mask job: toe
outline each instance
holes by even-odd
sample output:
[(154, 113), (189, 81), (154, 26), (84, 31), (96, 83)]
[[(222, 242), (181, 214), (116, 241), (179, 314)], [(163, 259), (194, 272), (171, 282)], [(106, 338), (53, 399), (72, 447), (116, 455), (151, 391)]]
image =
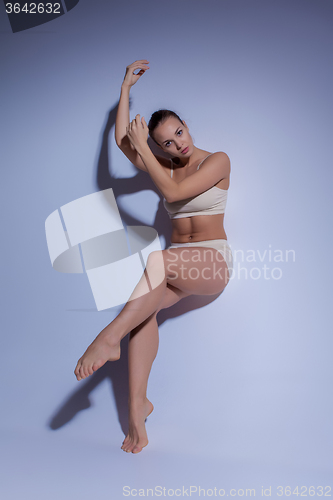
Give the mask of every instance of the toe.
[(84, 368), (81, 364), (81, 366), (79, 370), (79, 374), (82, 380), (83, 379), (85, 378)]
[(127, 445), (129, 443), (129, 439), (130, 438), (126, 437), (123, 442), (122, 445), (122, 447)]
[(129, 453), (129, 451), (130, 453), (134, 445), (134, 443), (129, 440), (129, 442), (127, 442), (124, 446), (124, 450)]
[(127, 446), (127, 450), (130, 452), (132, 452), (134, 447), (135, 447), (135, 444), (134, 443), (130, 443), (130, 444), (131, 445)]
[(99, 370), (98, 369), (104, 364), (103, 360), (97, 360), (99, 361), (95, 361), (92, 366), (93, 371)]
[(80, 371), (80, 364), (78, 363), (74, 371), (74, 373), (78, 380), (82, 379), (81, 378)]

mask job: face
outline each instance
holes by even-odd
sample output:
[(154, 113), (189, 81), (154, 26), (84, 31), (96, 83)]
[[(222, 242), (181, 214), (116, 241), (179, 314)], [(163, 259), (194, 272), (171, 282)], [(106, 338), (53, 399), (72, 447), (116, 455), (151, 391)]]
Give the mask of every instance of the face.
[[(154, 130), (154, 137), (160, 146), (162, 150), (171, 154), (171, 156), (182, 157), (188, 157), (192, 154), (194, 147), (192, 139), (189, 133), (189, 130), (185, 122), (181, 123), (176, 117), (169, 117)], [(186, 152), (182, 152), (186, 147)]]

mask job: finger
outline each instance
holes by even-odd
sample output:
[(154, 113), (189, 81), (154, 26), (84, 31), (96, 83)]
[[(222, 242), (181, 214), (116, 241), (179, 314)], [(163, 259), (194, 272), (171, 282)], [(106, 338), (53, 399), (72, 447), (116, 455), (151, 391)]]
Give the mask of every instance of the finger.
[(137, 73), (134, 72), (135, 71), (137, 71), (135, 70), (139, 68), (135, 68), (133, 71), (133, 73), (133, 75), (138, 76), (138, 75), (141, 76), (144, 74), (147, 69), (149, 69), (148, 67), (144, 69), (142, 69)]
[(150, 62), (147, 60), (136, 60), (138, 61), (134, 61), (131, 65), (130, 63), (129, 67), (133, 67), (135, 65), (146, 64)]
[(127, 66), (126, 70), (133, 73), (136, 69), (145, 67), (146, 68), (148, 67), (147, 64), (143, 63), (144, 64), (137, 64), (133, 63), (132, 65)]
[(149, 68), (148, 64), (142, 63), (144, 64), (139, 64), (132, 67), (132, 69), (133, 71), (139, 68), (143, 68), (141, 69), (147, 68), (145, 69)]
[(150, 62), (149, 61), (144, 59), (142, 60), (137, 60), (130, 64), (129, 66), (131, 66), (135, 64), (146, 63)]
[(148, 64), (144, 63), (140, 63), (138, 64), (134, 64), (128, 67), (128, 69), (130, 68), (133, 72), (138, 69), (140, 68), (141, 69), (144, 71), (145, 69), (149, 69), (149, 68)]

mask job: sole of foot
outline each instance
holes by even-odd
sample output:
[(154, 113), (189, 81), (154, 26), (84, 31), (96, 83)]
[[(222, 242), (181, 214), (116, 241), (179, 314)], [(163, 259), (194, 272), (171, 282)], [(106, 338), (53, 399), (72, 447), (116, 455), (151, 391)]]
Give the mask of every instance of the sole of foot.
[(78, 381), (86, 378), (91, 375), (100, 368), (108, 361), (115, 361), (120, 359), (120, 342), (118, 343), (112, 344), (104, 339), (100, 338), (101, 339), (96, 338), (93, 342), (87, 349), (83, 355), (78, 361), (74, 373)]

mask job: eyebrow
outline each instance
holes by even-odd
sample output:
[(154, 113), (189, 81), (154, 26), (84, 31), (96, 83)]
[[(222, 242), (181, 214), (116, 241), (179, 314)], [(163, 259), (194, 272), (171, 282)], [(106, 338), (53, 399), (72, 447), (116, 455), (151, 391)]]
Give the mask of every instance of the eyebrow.
[[(175, 133), (176, 134), (181, 127), (180, 125), (176, 130)], [(171, 140), (166, 140), (161, 143), (163, 144), (170, 141)]]

